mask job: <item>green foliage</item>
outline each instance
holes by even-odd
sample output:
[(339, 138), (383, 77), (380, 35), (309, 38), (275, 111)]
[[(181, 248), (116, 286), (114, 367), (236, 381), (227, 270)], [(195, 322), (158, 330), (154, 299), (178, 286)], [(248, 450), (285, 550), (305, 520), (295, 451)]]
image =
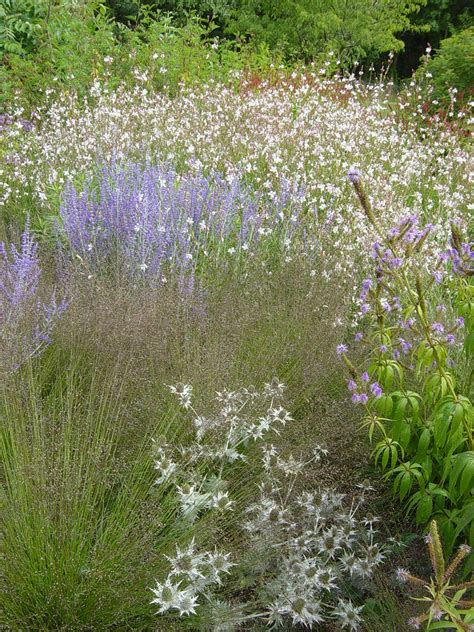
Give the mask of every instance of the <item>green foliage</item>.
[[(417, 271), (422, 265), (429, 230), (419, 230), (413, 217), (404, 220), (384, 238), (360, 180), (354, 175), (353, 181), (356, 192), (368, 218), (380, 234), (375, 279), (365, 281), (363, 300), (372, 307), (373, 319), (368, 335), (372, 358), (365, 379), (360, 377), (347, 357), (343, 356), (353, 378), (351, 389), (359, 396), (358, 391), (362, 389), (367, 415), (362, 427), (368, 427), (370, 440), (375, 433), (382, 435), (373, 452), (374, 461), (386, 471), (385, 478), (393, 480), (393, 490), (419, 525), (426, 524), (433, 516), (437, 519), (449, 553), (459, 538), (474, 546), (473, 510), (474, 496), (474, 443), (473, 439), (474, 407), (470, 398), (472, 391), (472, 338), (474, 330), (474, 289), (468, 244), (463, 243), (457, 227), (452, 225), (451, 251), (453, 274), (442, 273), (443, 258), (432, 263), (436, 277), (422, 277)], [(395, 296), (397, 317), (392, 317), (390, 303)], [(376, 381), (368, 392), (364, 384), (371, 379)], [(458, 353), (451, 351), (458, 336)]]
[(369, 4), (363, 0), (352, 2), (341, 0), (335, 2), (310, 0), (285, 0), (275, 3), (270, 0), (242, 0), (227, 29), (237, 34), (254, 36), (257, 41), (265, 41), (272, 48), (282, 49), (288, 57), (309, 61), (333, 51), (345, 66), (361, 59), (373, 59), (382, 53), (402, 48), (403, 44), (396, 35), (409, 27), (409, 15), (417, 10), (424, 0), (388, 2), (384, 0)]
[(0, 105), (9, 103), (14, 99), (28, 110), (39, 105), (52, 94), (65, 89), (83, 96), (88, 94), (93, 83), (98, 80), (112, 88), (121, 83), (137, 84), (137, 75), (141, 83), (145, 82), (147, 89), (175, 92), (180, 83), (205, 82), (211, 80), (232, 81), (236, 71), (250, 70), (265, 73), (275, 59), (263, 46), (255, 50), (244, 44), (224, 40), (217, 44), (214, 35), (215, 25), (192, 16), (179, 28), (170, 18), (145, 7), (140, 10), (140, 23), (132, 28), (113, 19), (101, 2), (89, 2), (69, 7), (66, 0), (52, 7), (36, 26), (38, 35), (30, 49), (30, 54), (14, 39), (9, 47), (3, 47), (3, 63), (0, 67)]
[(26, 0), (0, 0), (0, 56), (5, 53), (12, 53), (20, 55), (30, 54), (35, 52), (39, 43), (42, 29), (42, 23), (47, 13), (46, 5), (44, 1)]
[(442, 40), (440, 49), (434, 57), (426, 64), (426, 71), (432, 74), (432, 80), (434, 87), (434, 98), (446, 101), (450, 99), (449, 88), (457, 89), (460, 101), (468, 101), (474, 89), (474, 25), (457, 33), (446, 39)]

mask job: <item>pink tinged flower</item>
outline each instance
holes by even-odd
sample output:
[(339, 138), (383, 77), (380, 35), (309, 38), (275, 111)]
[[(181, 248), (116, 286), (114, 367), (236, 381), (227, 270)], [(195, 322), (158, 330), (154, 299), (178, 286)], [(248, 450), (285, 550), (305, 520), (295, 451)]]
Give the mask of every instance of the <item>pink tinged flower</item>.
[(396, 572), (396, 576), (398, 580), (402, 583), (406, 583), (408, 581), (409, 575), (408, 571), (407, 570), (402, 568), (398, 568)]
[(420, 629), (421, 625), (418, 619), (416, 618), (411, 618), (408, 620), (408, 624), (415, 629)]

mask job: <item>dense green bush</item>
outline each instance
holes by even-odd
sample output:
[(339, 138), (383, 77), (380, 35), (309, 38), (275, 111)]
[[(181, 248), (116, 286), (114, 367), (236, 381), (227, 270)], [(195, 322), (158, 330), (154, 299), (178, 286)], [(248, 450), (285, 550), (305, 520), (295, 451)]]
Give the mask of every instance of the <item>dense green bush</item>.
[(0, 55), (7, 53), (25, 54), (33, 52), (37, 47), (40, 33), (42, 29), (41, 22), (47, 15), (47, 10), (45, 5), (42, 1), (26, 0), (0, 0)]
[[(254, 50), (250, 46), (226, 40), (217, 43), (213, 34), (214, 26), (196, 17), (189, 18), (182, 26), (175, 26), (169, 17), (146, 9), (141, 11), (139, 23), (132, 28), (121, 22), (115, 21), (103, 4), (94, 1), (72, 7), (65, 0), (42, 14), (35, 26), (35, 39), (30, 38), (23, 46), (19, 38), (8, 40), (8, 46), (0, 47), (1, 60), (0, 71), (0, 105), (6, 106), (14, 99), (28, 110), (37, 106), (52, 92), (56, 93), (64, 89), (82, 96), (88, 93), (94, 81), (100, 79), (113, 88), (120, 82), (141, 83), (147, 76), (147, 88), (163, 89), (173, 93), (180, 82), (205, 82), (211, 79), (224, 81), (233, 76), (233, 72), (248, 68), (260, 72), (267, 70), (274, 58), (264, 46)], [(26, 13), (21, 19), (26, 23), (28, 17)]]
[(465, 101), (474, 90), (474, 25), (457, 33), (441, 42), (441, 47), (439, 51), (428, 63), (426, 67), (427, 72), (431, 73), (434, 86), (434, 98), (444, 100), (449, 99), (449, 88), (456, 88), (459, 94), (458, 99)]

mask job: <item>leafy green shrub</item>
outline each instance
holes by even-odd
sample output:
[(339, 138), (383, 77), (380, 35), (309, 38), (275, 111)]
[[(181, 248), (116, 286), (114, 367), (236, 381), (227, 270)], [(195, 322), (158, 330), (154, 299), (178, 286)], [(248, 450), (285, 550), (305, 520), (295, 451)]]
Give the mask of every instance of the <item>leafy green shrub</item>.
[(385, 477), (393, 480), (393, 489), (406, 504), (407, 511), (415, 514), (417, 524), (424, 524), (433, 517), (437, 519), (449, 553), (460, 538), (474, 545), (474, 449), (473, 434), (474, 408), (470, 399), (473, 378), (472, 363), (474, 348), (474, 287), (471, 282), (473, 253), (468, 244), (463, 242), (454, 224), (450, 249), (438, 258), (429, 256), (427, 244), (431, 225), (420, 229), (416, 215), (407, 217), (385, 235), (380, 228), (357, 172), (350, 172), (350, 177), (368, 220), (378, 232), (378, 240), (373, 245), (374, 277), (364, 280), (361, 296), (362, 310), (369, 320), (367, 332), (356, 337), (368, 345), (368, 369), (361, 376), (346, 355), (346, 346), (338, 348), (352, 376), (348, 384), (353, 402), (365, 406), (367, 414), (362, 426), (368, 428), (370, 438), (377, 434), (381, 437), (373, 450), (374, 459), (387, 473)]
[(434, 89), (432, 98), (445, 102), (450, 100), (450, 89), (454, 88), (458, 91), (457, 100), (464, 104), (471, 97), (474, 91), (474, 25), (457, 33), (446, 39), (442, 40), (440, 49), (437, 53), (426, 65), (426, 72), (431, 73)]
[(46, 3), (41, 0), (0, 0), (0, 56), (6, 53), (12, 53), (20, 55), (31, 54), (36, 50), (40, 40), (40, 36), (42, 29), (41, 23), (47, 14)]

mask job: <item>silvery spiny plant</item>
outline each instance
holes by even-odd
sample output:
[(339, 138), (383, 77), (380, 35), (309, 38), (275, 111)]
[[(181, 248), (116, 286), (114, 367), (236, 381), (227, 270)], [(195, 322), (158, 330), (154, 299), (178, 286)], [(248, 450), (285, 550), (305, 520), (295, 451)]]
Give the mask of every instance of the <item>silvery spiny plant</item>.
[[(237, 552), (201, 547), (194, 536), (167, 556), (168, 574), (158, 580), (153, 590), (153, 604), (158, 606), (157, 614), (167, 617), (186, 616), (196, 628), (231, 630), (253, 620), (260, 620), (272, 628), (298, 624), (310, 628), (326, 621), (340, 629), (357, 630), (361, 623), (363, 606), (354, 604), (351, 599), (365, 595), (366, 584), (379, 564), (384, 560), (387, 548), (377, 541), (376, 517), (364, 514), (364, 501), (371, 486), (361, 485), (360, 492), (346, 501), (343, 495), (325, 487), (297, 492), (302, 475), (322, 460), (327, 451), (317, 445), (306, 459), (282, 455), (274, 445), (266, 441), (268, 433), (291, 421), (291, 417), (281, 404), (284, 386), (276, 379), (259, 391), (253, 388), (218, 392), (219, 412), (210, 416), (199, 415), (192, 404), (192, 387), (183, 383), (169, 387), (192, 418), (194, 437), (188, 446), (171, 446), (155, 441), (155, 466), (158, 472), (157, 484), (174, 486), (181, 516), (192, 525), (207, 512), (236, 512), (239, 516)], [(257, 440), (260, 444), (260, 464), (255, 470), (252, 496), (244, 500), (231, 498), (226, 471), (229, 464), (247, 460), (247, 450)], [(250, 414), (263, 406), (267, 410), (263, 416)], [(203, 459), (209, 466), (202, 470)]]

